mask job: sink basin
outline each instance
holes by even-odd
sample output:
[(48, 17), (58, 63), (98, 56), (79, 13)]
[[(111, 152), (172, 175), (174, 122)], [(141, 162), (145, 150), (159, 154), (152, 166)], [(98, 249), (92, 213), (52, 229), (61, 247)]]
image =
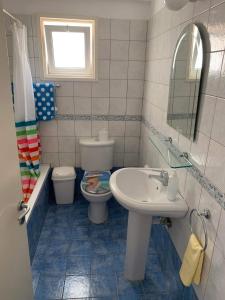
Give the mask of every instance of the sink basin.
[(185, 216), (188, 209), (186, 202), (182, 198), (178, 196), (175, 201), (169, 201), (167, 198), (167, 187), (163, 186), (161, 182), (155, 178), (151, 177), (151, 175), (156, 175), (155, 169), (145, 168), (125, 168), (117, 171), (112, 174), (110, 180), (110, 187), (112, 192), (114, 196), (120, 204), (129, 210), (136, 211), (142, 214), (148, 214), (152, 216), (160, 216), (178, 218)]
[(158, 216), (178, 218), (184, 217), (188, 210), (187, 204), (181, 197), (177, 196), (174, 202), (167, 199), (167, 188), (159, 179), (159, 177), (153, 177), (160, 174), (161, 169), (141, 168), (123, 168), (113, 173), (110, 178), (110, 186), (112, 193), (119, 203), (127, 209), (129, 210), (126, 253), (125, 264), (125, 277), (129, 280), (143, 280), (145, 276), (145, 269), (148, 249), (151, 230), (152, 220), (152, 216)]

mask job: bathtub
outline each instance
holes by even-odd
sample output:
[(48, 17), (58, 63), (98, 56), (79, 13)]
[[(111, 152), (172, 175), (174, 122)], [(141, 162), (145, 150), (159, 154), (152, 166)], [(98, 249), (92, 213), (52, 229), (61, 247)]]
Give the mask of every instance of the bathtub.
[(44, 222), (47, 212), (49, 208), (50, 193), (50, 180), (51, 170), (50, 165), (40, 165), (40, 175), (28, 203), (30, 210), (26, 216), (27, 229), (28, 243), (29, 247), (30, 259), (31, 263), (32, 263), (39, 239)]
[(44, 165), (40, 165), (40, 175), (33, 191), (28, 203), (30, 210), (27, 214), (26, 217), (26, 222), (29, 222), (29, 219), (32, 213), (33, 209), (34, 209), (39, 196), (45, 184), (50, 171), (50, 165), (48, 165), (42, 164)]

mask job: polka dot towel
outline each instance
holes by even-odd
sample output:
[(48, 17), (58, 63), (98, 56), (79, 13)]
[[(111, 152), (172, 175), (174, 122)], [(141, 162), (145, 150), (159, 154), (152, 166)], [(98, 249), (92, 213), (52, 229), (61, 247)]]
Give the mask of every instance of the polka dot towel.
[(36, 108), (36, 112), (37, 120), (40, 121), (46, 121), (51, 120), (55, 118), (55, 111), (54, 90), (54, 84), (52, 83), (33, 83), (35, 102)]

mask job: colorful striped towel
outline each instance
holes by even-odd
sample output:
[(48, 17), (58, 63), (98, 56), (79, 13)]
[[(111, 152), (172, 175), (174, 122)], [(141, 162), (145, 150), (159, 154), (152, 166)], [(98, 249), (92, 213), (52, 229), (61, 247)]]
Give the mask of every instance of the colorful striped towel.
[(18, 150), (19, 154), (20, 166), (22, 181), (22, 187), (24, 198), (24, 202), (28, 202), (38, 178), (40, 174), (39, 166), (40, 164), (40, 155), (41, 151), (40, 146), (40, 140), (37, 129), (37, 121), (36, 120), (32, 121), (16, 122), (16, 130)]

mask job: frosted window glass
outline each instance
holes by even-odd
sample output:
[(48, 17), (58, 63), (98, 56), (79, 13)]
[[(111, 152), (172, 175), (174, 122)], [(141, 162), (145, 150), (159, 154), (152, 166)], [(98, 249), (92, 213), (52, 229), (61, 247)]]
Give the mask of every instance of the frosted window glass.
[(85, 68), (85, 38), (84, 33), (76, 32), (52, 32), (53, 48), (54, 60), (56, 69), (57, 68), (81, 68), (81, 69)]

